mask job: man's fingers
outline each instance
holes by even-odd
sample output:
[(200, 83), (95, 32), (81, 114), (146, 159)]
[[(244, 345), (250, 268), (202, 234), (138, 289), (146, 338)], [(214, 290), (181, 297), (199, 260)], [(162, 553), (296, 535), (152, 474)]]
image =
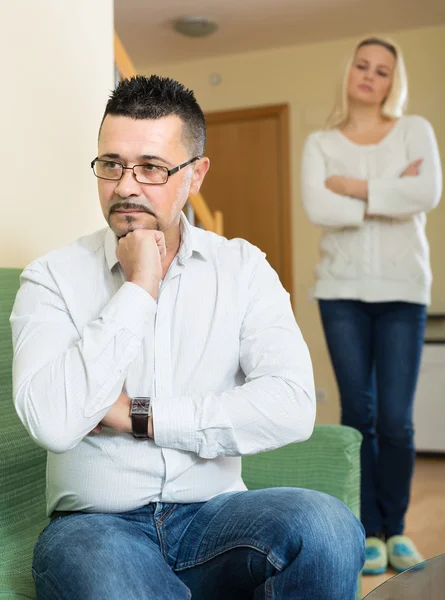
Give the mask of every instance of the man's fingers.
[(164, 258), (166, 254), (166, 250), (165, 237), (163, 232), (161, 231), (155, 230), (151, 230), (152, 235), (156, 242), (158, 250), (162, 259)]
[(157, 246), (162, 261), (166, 255), (166, 249), (165, 240), (164, 238), (157, 240)]
[(166, 252), (165, 237), (163, 232), (158, 230), (136, 230), (127, 235), (133, 235), (140, 238), (145, 237), (152, 237), (156, 244), (162, 258), (165, 256)]

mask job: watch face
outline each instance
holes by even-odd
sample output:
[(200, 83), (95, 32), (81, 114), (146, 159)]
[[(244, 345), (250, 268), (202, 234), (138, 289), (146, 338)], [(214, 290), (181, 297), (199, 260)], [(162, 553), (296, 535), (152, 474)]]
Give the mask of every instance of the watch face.
[(132, 400), (131, 407), (131, 414), (143, 414), (145, 415), (149, 413), (150, 399), (148, 398), (135, 398)]

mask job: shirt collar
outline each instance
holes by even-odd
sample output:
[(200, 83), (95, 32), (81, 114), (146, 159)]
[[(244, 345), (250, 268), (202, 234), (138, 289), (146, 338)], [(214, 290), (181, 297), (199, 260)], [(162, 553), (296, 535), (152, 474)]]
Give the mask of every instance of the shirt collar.
[[(204, 260), (207, 260), (209, 249), (200, 233), (198, 228), (191, 226), (183, 212), (182, 211), (180, 216), (181, 244), (177, 255), (179, 263), (184, 264), (195, 253), (199, 254)], [(109, 227), (106, 231), (104, 243), (105, 257), (110, 272), (118, 262), (116, 252), (118, 241), (116, 235)]]

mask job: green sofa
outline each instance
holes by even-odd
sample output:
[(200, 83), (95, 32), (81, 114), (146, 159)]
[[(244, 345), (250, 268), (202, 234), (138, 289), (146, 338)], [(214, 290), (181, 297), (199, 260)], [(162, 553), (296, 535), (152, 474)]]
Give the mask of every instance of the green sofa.
[[(18, 288), (20, 270), (2, 268), (0, 272), (0, 406), (1, 414), (0, 437), (0, 600), (33, 599), (35, 595), (31, 571), (32, 551), (39, 534), (48, 522), (45, 512), (45, 480), (46, 452), (32, 441), (17, 417), (12, 402), (11, 368), (12, 352), (9, 319), (15, 295)], [(274, 451), (243, 458), (243, 476), (248, 489), (281, 486), (294, 486), (315, 489), (336, 496), (347, 504), (357, 516), (359, 509), (359, 454), (361, 435), (353, 429), (335, 425), (316, 426), (312, 439), (300, 444), (292, 444)]]

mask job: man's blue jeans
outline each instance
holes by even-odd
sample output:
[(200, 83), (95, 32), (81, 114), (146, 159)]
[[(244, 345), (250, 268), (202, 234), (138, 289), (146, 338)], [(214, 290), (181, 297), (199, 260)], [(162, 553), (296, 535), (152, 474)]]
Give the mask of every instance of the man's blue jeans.
[(367, 534), (380, 533), (390, 536), (403, 533), (405, 515), (408, 505), (415, 457), (413, 419), (413, 404), (423, 345), (426, 319), (426, 309), (425, 305), (403, 302), (368, 303), (346, 300), (320, 300), (319, 304), (324, 330), (341, 397), (342, 423), (358, 429), (363, 435), (361, 454), (362, 473), (361, 516)]
[(33, 571), (38, 600), (183, 600), (191, 598), (198, 600), (244, 600), (248, 599), (301, 600), (354, 600), (358, 575), (364, 563), (364, 528), (344, 504), (335, 498), (315, 491), (292, 488), (271, 488), (260, 490), (222, 494), (204, 503), (182, 504), (151, 504), (134, 511), (118, 514), (94, 514), (78, 513), (53, 520), (40, 536), (34, 551)]

